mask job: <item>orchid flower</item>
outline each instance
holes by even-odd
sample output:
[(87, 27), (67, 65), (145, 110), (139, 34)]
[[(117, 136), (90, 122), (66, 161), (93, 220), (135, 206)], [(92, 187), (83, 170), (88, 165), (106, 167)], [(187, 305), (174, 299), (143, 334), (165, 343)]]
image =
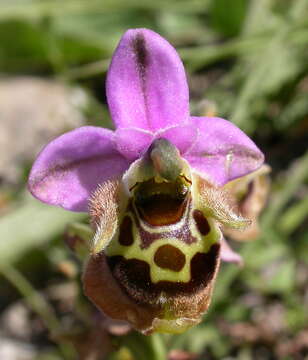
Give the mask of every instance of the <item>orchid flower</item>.
[(238, 128), (228, 121), (217, 117), (195, 117), (189, 115), (189, 92), (183, 65), (175, 49), (165, 39), (149, 29), (131, 29), (124, 34), (114, 54), (108, 71), (106, 87), (109, 109), (116, 131), (92, 126), (84, 126), (60, 136), (47, 145), (37, 157), (29, 176), (29, 189), (34, 196), (45, 203), (58, 206), (71, 211), (89, 212), (94, 236), (89, 244), (90, 252), (83, 276), (84, 291), (97, 307), (114, 319), (126, 320), (145, 334), (155, 331), (180, 332), (200, 321), (201, 316), (208, 308), (220, 260), (238, 261), (239, 257), (224, 241), (221, 228), (244, 229), (250, 224), (249, 220), (234, 212), (228, 192), (224, 186), (231, 181), (254, 172), (262, 165), (264, 158), (262, 153), (252, 141)]

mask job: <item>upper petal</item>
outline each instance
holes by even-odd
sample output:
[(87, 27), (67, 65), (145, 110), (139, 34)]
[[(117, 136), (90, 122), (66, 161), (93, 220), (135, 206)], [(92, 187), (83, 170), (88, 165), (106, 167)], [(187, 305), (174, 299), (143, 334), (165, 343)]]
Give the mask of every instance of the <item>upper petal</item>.
[(155, 32), (145, 29), (131, 29), (124, 34), (113, 56), (107, 76), (106, 86), (108, 103), (113, 121), (117, 127), (135, 127), (155, 131), (187, 121), (189, 112), (189, 92), (183, 65), (176, 51), (168, 42)]
[(190, 149), (184, 154), (184, 158), (189, 162), (193, 169), (197, 170), (199, 173), (212, 181), (219, 186), (226, 184), (229, 181), (247, 174), (259, 168), (262, 164), (264, 160), (264, 155), (247, 135), (229, 121), (220, 118), (208, 117), (191, 117), (192, 126), (198, 128), (199, 134), (197, 139)]
[(89, 197), (99, 184), (119, 176), (128, 168), (129, 162), (116, 150), (113, 139), (114, 133), (109, 130), (97, 127), (85, 126), (64, 134), (51, 142), (42, 150), (35, 162), (30, 173), (28, 185), (31, 192), (35, 197), (44, 202), (54, 205), (60, 206), (68, 210), (75, 211), (87, 211)]

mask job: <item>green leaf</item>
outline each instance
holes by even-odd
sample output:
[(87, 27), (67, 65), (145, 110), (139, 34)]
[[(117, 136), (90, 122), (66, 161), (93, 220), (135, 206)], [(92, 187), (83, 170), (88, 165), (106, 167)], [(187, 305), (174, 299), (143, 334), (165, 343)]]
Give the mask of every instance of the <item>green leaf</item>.
[(305, 218), (308, 218), (308, 196), (286, 210), (283, 214), (279, 222), (279, 226), (280, 230), (286, 234), (289, 234), (295, 230), (302, 223)]
[(245, 19), (246, 12), (248, 5), (248, 0), (233, 0), (231, 3), (230, 0), (212, 0), (209, 14), (213, 25), (219, 32), (226, 36), (234, 36), (240, 33), (243, 24)]

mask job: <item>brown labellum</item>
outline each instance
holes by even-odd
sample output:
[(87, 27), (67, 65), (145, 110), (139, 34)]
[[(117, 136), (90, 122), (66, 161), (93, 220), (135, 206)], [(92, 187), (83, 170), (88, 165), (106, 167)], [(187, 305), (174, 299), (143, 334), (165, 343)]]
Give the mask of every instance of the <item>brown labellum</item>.
[(161, 281), (153, 284), (150, 277), (150, 269), (148, 263), (135, 259), (127, 260), (121, 256), (107, 257), (102, 253), (90, 257), (83, 276), (83, 281), (85, 294), (93, 301), (96, 306), (113, 319), (125, 320), (129, 322), (137, 329), (146, 334), (156, 331), (173, 332), (182, 332), (188, 327), (199, 322), (202, 315), (208, 308), (216, 275), (219, 267), (219, 260), (220, 244), (214, 244), (208, 253), (198, 253), (191, 259), (191, 280), (186, 283), (181, 282)]

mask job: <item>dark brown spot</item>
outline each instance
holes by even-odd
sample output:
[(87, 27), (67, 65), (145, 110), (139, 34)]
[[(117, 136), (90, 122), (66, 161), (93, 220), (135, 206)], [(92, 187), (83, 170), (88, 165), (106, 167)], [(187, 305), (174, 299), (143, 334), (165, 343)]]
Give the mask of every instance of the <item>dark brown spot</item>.
[(193, 215), (195, 221), (198, 229), (201, 234), (205, 236), (206, 235), (211, 231), (210, 226), (207, 220), (204, 216), (200, 210), (194, 210)]
[(155, 254), (154, 259), (156, 265), (160, 267), (165, 269), (169, 269), (173, 271), (178, 272), (184, 267), (186, 260), (185, 261), (185, 256), (182, 252), (182, 251), (175, 247), (171, 245), (167, 244), (168, 245), (163, 245), (158, 248)]
[[(141, 33), (138, 33), (131, 43), (134, 52), (136, 57), (136, 69), (140, 84), (142, 96), (143, 96), (145, 112), (149, 122), (149, 114), (147, 93), (147, 69), (149, 65), (149, 57), (147, 52), (145, 39)], [(151, 124), (148, 124), (148, 127), (151, 128)]]
[(120, 244), (124, 246), (128, 246), (132, 245), (134, 241), (133, 234), (132, 225), (132, 221), (130, 217), (126, 216), (123, 221), (120, 227), (119, 242)]
[(129, 296), (139, 303), (156, 303), (163, 291), (168, 297), (176, 297), (182, 295), (189, 295), (201, 291), (207, 287), (214, 277), (219, 264), (219, 260), (220, 244), (213, 244), (208, 253), (199, 253), (195, 254), (191, 261), (191, 278), (189, 282), (182, 282), (160, 281), (157, 283), (152, 283), (150, 275), (150, 265), (144, 261), (136, 259), (127, 260), (121, 256), (114, 256), (108, 259), (109, 265), (114, 276)]

